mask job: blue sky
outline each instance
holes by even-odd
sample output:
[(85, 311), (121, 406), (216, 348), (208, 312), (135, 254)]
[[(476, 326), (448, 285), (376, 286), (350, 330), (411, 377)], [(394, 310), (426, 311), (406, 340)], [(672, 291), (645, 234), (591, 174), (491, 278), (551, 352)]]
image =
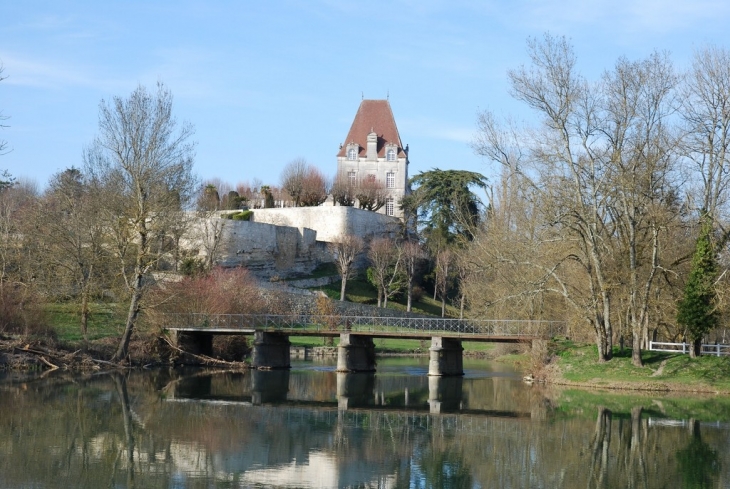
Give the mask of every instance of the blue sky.
[(140, 84), (152, 89), (161, 80), (174, 94), (176, 116), (195, 125), (197, 146), (195, 170), (202, 179), (219, 178), (232, 184), (256, 178), (270, 185), (278, 184), (281, 171), (289, 161), (301, 157), (333, 176), (339, 144), (343, 142), (362, 97), (373, 99), (389, 97), (403, 142), (410, 145), (410, 175), (433, 168), (474, 170), (489, 175), (492, 171), (470, 150), (477, 114), (483, 108), (529, 120), (530, 114), (508, 96), (507, 71), (527, 62), (525, 40), (548, 32), (570, 38), (577, 54), (579, 68), (588, 79), (595, 79), (621, 56), (639, 60), (656, 49), (669, 51), (678, 69), (688, 66), (694, 49), (710, 44), (730, 47), (730, 3), (723, 0), (637, 0), (631, 1), (523, 0), (501, 1), (418, 0), (362, 1), (338, 0), (263, 1), (1, 1), (0, 56), (7, 78), (0, 83), (0, 110), (9, 118), (0, 134), (12, 151), (0, 157), (0, 168), (45, 185), (51, 175), (72, 166), (82, 166), (81, 152), (96, 134), (100, 100), (129, 95)]

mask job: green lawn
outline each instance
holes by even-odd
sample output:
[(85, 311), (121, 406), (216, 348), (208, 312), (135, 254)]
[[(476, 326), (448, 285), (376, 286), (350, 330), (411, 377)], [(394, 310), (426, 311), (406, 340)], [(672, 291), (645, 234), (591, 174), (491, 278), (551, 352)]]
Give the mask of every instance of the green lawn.
[[(347, 301), (352, 302), (371, 305), (377, 305), (377, 290), (366, 280), (360, 277), (358, 277), (348, 280), (345, 297)], [(437, 300), (433, 300), (432, 296), (425, 295), (418, 301), (414, 301), (411, 312), (441, 317), (441, 303)], [(331, 284), (317, 289), (327, 293), (327, 296), (334, 300), (339, 300), (340, 296), (341, 280)], [(388, 304), (388, 308), (405, 311), (407, 306), (407, 297), (403, 295), (393, 300), (389, 300)], [(446, 316), (454, 318), (459, 316), (459, 310), (447, 303), (446, 308)]]
[[(49, 319), (50, 324), (56, 333), (59, 340), (71, 342), (80, 341), (84, 338), (81, 332), (79, 306), (74, 303), (48, 303), (44, 307)], [(90, 306), (91, 312), (88, 327), (88, 339), (92, 340), (121, 334), (124, 326), (124, 317), (123, 313), (116, 304), (95, 303)]]
[(551, 342), (551, 350), (557, 357), (557, 363), (565, 379), (572, 382), (589, 383), (598, 387), (610, 387), (618, 382), (639, 386), (643, 385), (647, 388), (661, 388), (666, 385), (672, 385), (690, 390), (711, 389), (730, 392), (730, 357), (703, 356), (693, 360), (687, 355), (671, 353), (642, 351), (643, 367), (634, 367), (631, 362), (631, 350), (626, 348), (622, 354), (615, 347), (613, 360), (599, 364), (595, 345), (577, 345), (569, 341)]

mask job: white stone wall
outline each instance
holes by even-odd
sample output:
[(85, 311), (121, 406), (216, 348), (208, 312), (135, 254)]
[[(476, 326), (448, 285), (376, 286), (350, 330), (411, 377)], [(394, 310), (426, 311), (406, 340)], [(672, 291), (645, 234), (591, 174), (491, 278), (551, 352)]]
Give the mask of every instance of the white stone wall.
[(259, 209), (253, 210), (252, 222), (311, 229), (316, 232), (316, 241), (332, 242), (339, 236), (345, 234), (355, 235), (368, 239), (374, 236), (393, 235), (399, 231), (402, 221), (395, 217), (391, 217), (378, 213), (345, 206), (320, 206), (316, 207), (310, 207), (275, 209)]
[(243, 266), (260, 275), (270, 276), (277, 275), (283, 278), (303, 274), (308, 274), (320, 264), (331, 260), (325, 245), (316, 241), (316, 232), (310, 229), (243, 221), (237, 221), (213, 217), (205, 219), (200, 218), (191, 228), (188, 238), (180, 244), (189, 251), (196, 252), (201, 259), (205, 259), (212, 246), (202, 243), (206, 238), (210, 242), (211, 234), (201, 231), (221, 226), (220, 240), (215, 253), (215, 265), (226, 267)]
[(195, 218), (188, 234), (181, 244), (183, 248), (205, 260), (212, 247), (212, 240), (216, 234), (221, 235), (216, 249), (214, 264), (226, 267), (244, 266), (261, 276), (277, 276), (285, 278), (308, 274), (320, 264), (333, 261), (326, 244), (345, 234), (357, 235), (367, 240), (378, 236), (395, 235), (401, 227), (400, 219), (350, 207), (334, 206), (319, 207), (263, 209), (254, 209), (251, 222), (222, 219), (216, 215), (206, 218)]

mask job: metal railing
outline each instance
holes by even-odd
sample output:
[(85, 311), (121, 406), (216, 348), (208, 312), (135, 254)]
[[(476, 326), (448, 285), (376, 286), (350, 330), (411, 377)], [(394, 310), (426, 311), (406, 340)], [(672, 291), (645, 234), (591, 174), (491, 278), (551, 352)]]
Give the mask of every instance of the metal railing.
[[(670, 352), (677, 353), (688, 354), (693, 345), (686, 343), (657, 342), (649, 341), (649, 350), (654, 351)], [(730, 345), (716, 343), (718, 344), (702, 344), (700, 352), (701, 355), (725, 356), (730, 355)]]
[(292, 315), (255, 315), (233, 314), (212, 315), (206, 314), (180, 314), (165, 314), (165, 328), (228, 329), (276, 331), (337, 332), (386, 333), (399, 334), (431, 334), (435, 333), (468, 336), (496, 336), (533, 338), (538, 337), (550, 337), (565, 334), (565, 323), (557, 321), (525, 320), (488, 320), (466, 319), (352, 316)]

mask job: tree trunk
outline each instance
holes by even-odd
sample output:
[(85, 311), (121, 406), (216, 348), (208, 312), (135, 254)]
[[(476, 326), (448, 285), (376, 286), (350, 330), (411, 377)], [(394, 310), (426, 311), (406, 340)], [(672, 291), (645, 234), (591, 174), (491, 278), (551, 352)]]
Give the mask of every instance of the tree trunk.
[(406, 311), (411, 313), (412, 309), (412, 282), (411, 277), (409, 277), (407, 289), (407, 307)]
[(641, 341), (640, 326), (637, 332), (637, 328), (633, 328), (632, 353), (632, 364), (636, 367), (643, 367), (643, 362), (641, 356)]
[(689, 353), (691, 358), (696, 358), (700, 356), (701, 354), (701, 350), (702, 338), (700, 338), (692, 341), (690, 345), (690, 349)]
[(123, 361), (127, 356), (128, 352), (128, 347), (136, 322), (139, 312), (142, 295), (143, 279), (143, 275), (140, 269), (135, 276), (135, 280), (127, 318), (125, 328), (118, 348), (111, 361), (119, 362)]
[(341, 288), (340, 295), (340, 301), (345, 301), (346, 286), (347, 280), (347, 272), (343, 271), (342, 276)]
[(89, 293), (86, 287), (84, 286), (82, 293), (81, 312), (80, 325), (83, 339), (86, 344), (88, 341), (88, 335), (87, 333), (88, 329), (89, 307)]

